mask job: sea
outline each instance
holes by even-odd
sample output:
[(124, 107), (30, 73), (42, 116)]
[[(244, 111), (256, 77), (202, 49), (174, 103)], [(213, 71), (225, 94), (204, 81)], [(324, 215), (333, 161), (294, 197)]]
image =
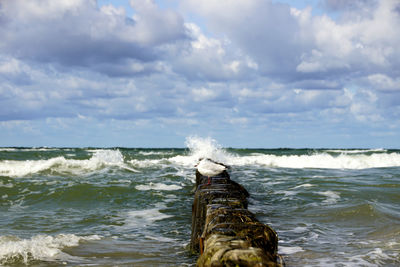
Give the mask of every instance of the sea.
[(232, 179), (242, 184), (250, 193), (249, 208), (261, 222), (270, 225), (279, 235), (279, 251), (288, 266), (400, 266), (400, 150), (379, 148), (363, 149), (292, 149), (288, 148), (266, 149), (225, 148), (214, 139), (191, 137), (179, 148), (98, 148), (6, 147), (0, 148), (0, 266), (195, 266), (198, 255), (190, 252), (188, 248), (191, 230), (191, 208), (194, 196), (195, 166), (200, 158), (208, 157), (231, 166), (229, 172)]

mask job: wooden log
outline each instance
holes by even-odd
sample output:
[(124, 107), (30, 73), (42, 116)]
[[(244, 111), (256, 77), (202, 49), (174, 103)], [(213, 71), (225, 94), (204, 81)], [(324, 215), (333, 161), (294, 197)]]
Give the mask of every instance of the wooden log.
[(223, 171), (217, 175), (210, 177), (203, 175), (196, 169), (196, 188), (192, 210), (192, 230), (190, 246), (191, 250), (200, 254), (196, 266), (284, 266), (283, 259), (277, 254), (278, 246), (278, 238), (276, 232), (270, 227), (258, 221), (253, 213), (247, 210), (249, 193), (243, 186), (233, 181), (226, 170)]

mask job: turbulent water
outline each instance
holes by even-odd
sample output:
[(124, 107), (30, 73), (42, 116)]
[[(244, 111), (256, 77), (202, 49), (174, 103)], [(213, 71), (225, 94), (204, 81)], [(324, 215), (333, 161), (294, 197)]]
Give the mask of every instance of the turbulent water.
[(190, 253), (187, 247), (190, 239), (191, 215), (195, 174), (194, 166), (200, 157), (209, 157), (231, 166), (230, 173), (232, 178), (246, 187), (250, 193), (249, 208), (262, 222), (271, 225), (279, 235), (279, 253), (283, 255), (287, 266), (400, 266), (400, 151), (380, 149), (363, 150), (359, 149), (223, 149), (214, 140), (193, 138), (187, 140), (187, 149), (67, 148), (0, 148), (0, 265), (57, 266), (61, 265), (98, 266), (194, 266), (198, 256)]

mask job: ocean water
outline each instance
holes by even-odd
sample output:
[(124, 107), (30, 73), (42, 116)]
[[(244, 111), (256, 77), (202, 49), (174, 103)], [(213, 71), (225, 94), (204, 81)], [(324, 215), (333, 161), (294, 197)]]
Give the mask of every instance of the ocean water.
[(191, 254), (188, 250), (191, 227), (191, 209), (197, 160), (202, 157), (209, 157), (229, 165), (231, 178), (245, 186), (250, 193), (249, 208), (262, 222), (271, 225), (279, 235), (279, 253), (283, 255), (287, 266), (400, 266), (400, 150), (378, 149), (224, 149), (213, 139), (188, 138), (185, 149), (94, 148), (0, 148), (0, 266), (194, 266), (198, 255)]

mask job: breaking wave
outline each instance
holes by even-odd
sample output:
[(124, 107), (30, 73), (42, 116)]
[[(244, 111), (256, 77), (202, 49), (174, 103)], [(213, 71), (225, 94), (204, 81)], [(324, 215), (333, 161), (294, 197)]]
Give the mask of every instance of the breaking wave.
[(0, 236), (0, 265), (16, 264), (20, 264), (22, 263), (27, 264), (32, 261), (37, 260), (70, 260), (74, 257), (63, 252), (62, 253), (62, 248), (78, 246), (81, 241), (86, 240), (97, 240), (101, 239), (98, 235), (86, 236), (77, 236), (73, 234), (60, 234), (56, 236), (42, 235), (33, 236), (31, 239), (23, 239), (13, 236)]
[(92, 156), (88, 159), (68, 159), (63, 156), (54, 157), (49, 159), (39, 160), (6, 160), (0, 161), (0, 176), (17, 177), (21, 177), (44, 172), (50, 172), (51, 174), (66, 175), (80, 175), (111, 167), (118, 167), (129, 171), (136, 172), (135, 169), (124, 163), (124, 158), (122, 154), (119, 150), (92, 150)]
[(361, 154), (348, 154), (332, 155), (325, 152), (319, 152), (312, 155), (281, 155), (265, 154), (231, 158), (229, 164), (242, 166), (245, 165), (256, 165), (272, 167), (289, 168), (315, 168), (338, 169), (364, 169), (371, 168), (394, 167), (400, 166), (400, 153), (374, 153), (369, 155)]
[[(259, 150), (247, 149), (236, 150), (223, 148), (218, 142), (211, 138), (188, 137), (186, 141), (186, 145), (188, 149), (175, 151), (171, 150), (160, 151), (148, 149), (144, 151), (111, 149), (83, 150), (85, 154), (89, 153), (89, 158), (69, 158), (70, 156), (74, 157), (73, 151), (66, 153), (64, 148), (61, 152), (56, 151), (54, 156), (47, 159), (11, 160), (0, 160), (0, 176), (11, 177), (24, 177), (38, 174), (51, 175), (67, 175), (78, 176), (107, 171), (111, 169), (132, 172), (139, 172), (137, 170), (174, 168), (184, 176), (188, 171), (193, 169), (201, 158), (210, 158), (216, 161), (232, 166), (243, 166), (277, 168), (300, 168), (341, 169), (361, 169), (391, 167), (400, 167), (400, 152), (396, 150), (374, 149), (329, 149), (307, 150), (263, 149)], [(153, 185), (148, 188), (161, 190)], [(147, 188), (143, 186), (142, 190)]]
[(145, 185), (139, 185), (135, 186), (136, 189), (142, 191), (154, 190), (157, 191), (173, 191), (177, 190), (182, 189), (182, 186), (177, 185), (173, 184), (169, 185), (162, 183), (154, 183), (150, 182), (149, 184)]
[(196, 164), (198, 159), (206, 157), (233, 166), (243, 166), (247, 165), (254, 166), (262, 166), (274, 168), (311, 168), (334, 169), (364, 169), (371, 168), (394, 167), (400, 166), (400, 153), (396, 152), (389, 153), (386, 149), (356, 149), (316, 150), (311, 154), (287, 155), (282, 155), (282, 150), (275, 150), (275, 154), (270, 152), (270, 150), (263, 150), (257, 153), (251, 153), (251, 149), (244, 155), (239, 155), (221, 147), (214, 139), (208, 138), (191, 137), (187, 139), (186, 144), (190, 151), (188, 155), (184, 156), (177, 156), (171, 159), (174, 163), (190, 166)]
[(193, 166), (202, 158), (209, 158), (219, 162), (230, 163), (231, 159), (237, 157), (230, 153), (220, 145), (219, 145), (215, 139), (209, 138), (192, 137), (188, 137), (185, 143), (189, 151), (188, 155), (182, 155), (176, 156), (170, 159), (174, 163), (181, 165), (188, 166)]

